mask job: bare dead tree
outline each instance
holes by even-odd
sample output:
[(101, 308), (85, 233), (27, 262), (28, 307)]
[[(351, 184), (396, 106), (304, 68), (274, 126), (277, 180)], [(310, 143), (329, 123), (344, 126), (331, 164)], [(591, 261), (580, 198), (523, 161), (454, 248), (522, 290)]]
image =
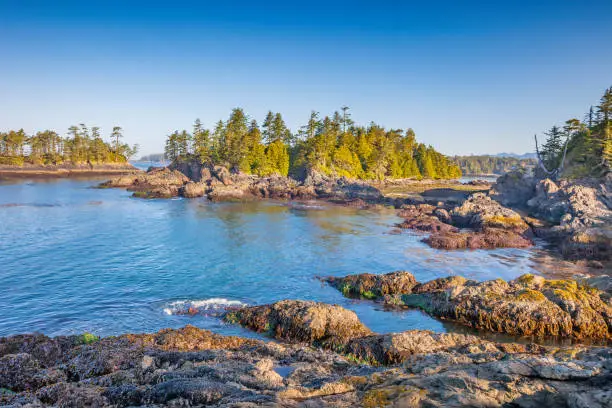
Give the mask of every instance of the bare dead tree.
[(570, 137), (567, 135), (564, 146), (562, 158), (560, 163), (558, 167), (554, 169), (549, 170), (546, 166), (539, 150), (538, 144), (537, 135), (534, 135), (535, 141), (536, 152), (538, 160), (539, 167), (544, 171), (544, 173), (554, 180), (557, 179), (562, 172), (564, 168), (564, 166), (567, 150)]

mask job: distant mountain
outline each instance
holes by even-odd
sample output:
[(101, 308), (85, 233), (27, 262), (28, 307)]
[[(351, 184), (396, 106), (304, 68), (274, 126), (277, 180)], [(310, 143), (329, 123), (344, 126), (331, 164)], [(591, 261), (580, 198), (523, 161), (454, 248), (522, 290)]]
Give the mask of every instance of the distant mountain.
[(155, 153), (157, 154), (152, 154), (144, 156), (143, 156), (137, 161), (148, 162), (163, 162), (164, 160), (164, 153)]
[(535, 153), (526, 153), (522, 154), (510, 153), (501, 152), (492, 156), (506, 158), (527, 159), (537, 159), (537, 154)]
[(488, 155), (456, 156), (450, 158), (461, 168), (462, 174), (467, 176), (493, 174), (500, 175), (516, 169), (533, 167), (537, 161), (531, 157), (531, 154), (518, 155), (505, 153), (494, 155)]

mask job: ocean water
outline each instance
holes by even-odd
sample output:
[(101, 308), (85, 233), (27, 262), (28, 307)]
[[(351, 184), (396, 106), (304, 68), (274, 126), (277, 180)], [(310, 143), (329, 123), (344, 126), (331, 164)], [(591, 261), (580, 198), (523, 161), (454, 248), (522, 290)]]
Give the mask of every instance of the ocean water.
[[(355, 274), (363, 272), (382, 273), (398, 270), (410, 270), (420, 281), (456, 274), (479, 280), (498, 278), (511, 279), (527, 272), (549, 274), (571, 266), (552, 262), (543, 249), (447, 252), (431, 249), (421, 242), (422, 235), (408, 232), (397, 233), (393, 227), (399, 220), (392, 210), (372, 211), (349, 209), (320, 202), (302, 203), (270, 202), (244, 203), (210, 203), (203, 199), (141, 200), (120, 189), (95, 189), (100, 179), (0, 180), (0, 336), (38, 331), (50, 335), (80, 333), (86, 331), (105, 336), (131, 332), (149, 332), (191, 324), (226, 334), (253, 335), (243, 329), (222, 323), (214, 314), (225, 306), (256, 305), (287, 299), (307, 299), (339, 304), (356, 312), (364, 323), (377, 333), (426, 328), (441, 332), (455, 329), (416, 310), (391, 312), (372, 302), (345, 298), (336, 290), (320, 282), (318, 276)], [(194, 316), (179, 314), (191, 306), (210, 312)]]

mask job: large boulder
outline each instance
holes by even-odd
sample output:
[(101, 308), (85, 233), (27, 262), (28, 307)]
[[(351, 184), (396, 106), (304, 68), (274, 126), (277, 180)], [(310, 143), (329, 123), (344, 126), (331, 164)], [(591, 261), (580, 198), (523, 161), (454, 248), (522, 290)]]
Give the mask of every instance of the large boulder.
[(510, 230), (520, 233), (524, 233), (529, 230), (529, 226), (524, 222), (520, 214), (508, 208), (504, 207), (490, 197), (483, 193), (475, 193), (468, 198), (463, 204), (452, 209), (450, 213), (454, 225), (462, 227), (467, 227), (481, 230), (485, 228), (496, 228)]
[(273, 304), (249, 307), (227, 313), (225, 320), (238, 323), (258, 332), (267, 333), (277, 339), (292, 342), (303, 342), (331, 348), (344, 346), (350, 339), (371, 334), (370, 330), (360, 321), (355, 313), (339, 306), (310, 301), (284, 300)]
[(226, 167), (217, 165), (212, 168), (211, 172), (214, 177), (219, 180), (222, 184), (227, 186), (232, 184), (233, 183), (232, 178), (232, 176), (230, 172)]
[(179, 192), (183, 196), (187, 198), (191, 198), (202, 197), (205, 193), (207, 188), (206, 183), (200, 182), (189, 181), (183, 186)]
[(365, 182), (344, 177), (339, 178), (328, 176), (314, 170), (310, 170), (303, 184), (304, 186), (313, 188), (318, 197), (337, 201), (349, 201), (359, 199), (368, 202), (379, 202), (385, 198), (380, 190)]
[(521, 170), (506, 173), (497, 179), (496, 183), (492, 187), (490, 191), (490, 195), (504, 206), (510, 206), (523, 207), (528, 200), (534, 196), (535, 188), (537, 180), (532, 176)]
[(171, 163), (168, 167), (171, 170), (176, 170), (182, 173), (189, 179), (195, 182), (203, 181), (210, 178), (209, 173), (210, 171), (207, 166), (202, 164), (200, 160), (191, 159), (187, 160), (177, 159)]

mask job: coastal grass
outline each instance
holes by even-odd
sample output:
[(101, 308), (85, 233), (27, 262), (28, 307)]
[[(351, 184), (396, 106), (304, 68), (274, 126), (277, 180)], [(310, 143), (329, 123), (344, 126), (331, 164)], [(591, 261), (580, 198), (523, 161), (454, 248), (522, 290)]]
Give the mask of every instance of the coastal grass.
[(416, 182), (413, 183), (398, 185), (387, 186), (379, 188), (384, 195), (408, 193), (423, 193), (432, 190), (447, 189), (456, 191), (473, 193), (483, 191), (487, 191), (490, 189), (490, 185), (484, 185), (480, 186), (457, 183), (442, 182), (436, 183), (414, 181)]
[(100, 340), (100, 337), (88, 332), (84, 333), (78, 337), (78, 344), (89, 345), (94, 343)]

